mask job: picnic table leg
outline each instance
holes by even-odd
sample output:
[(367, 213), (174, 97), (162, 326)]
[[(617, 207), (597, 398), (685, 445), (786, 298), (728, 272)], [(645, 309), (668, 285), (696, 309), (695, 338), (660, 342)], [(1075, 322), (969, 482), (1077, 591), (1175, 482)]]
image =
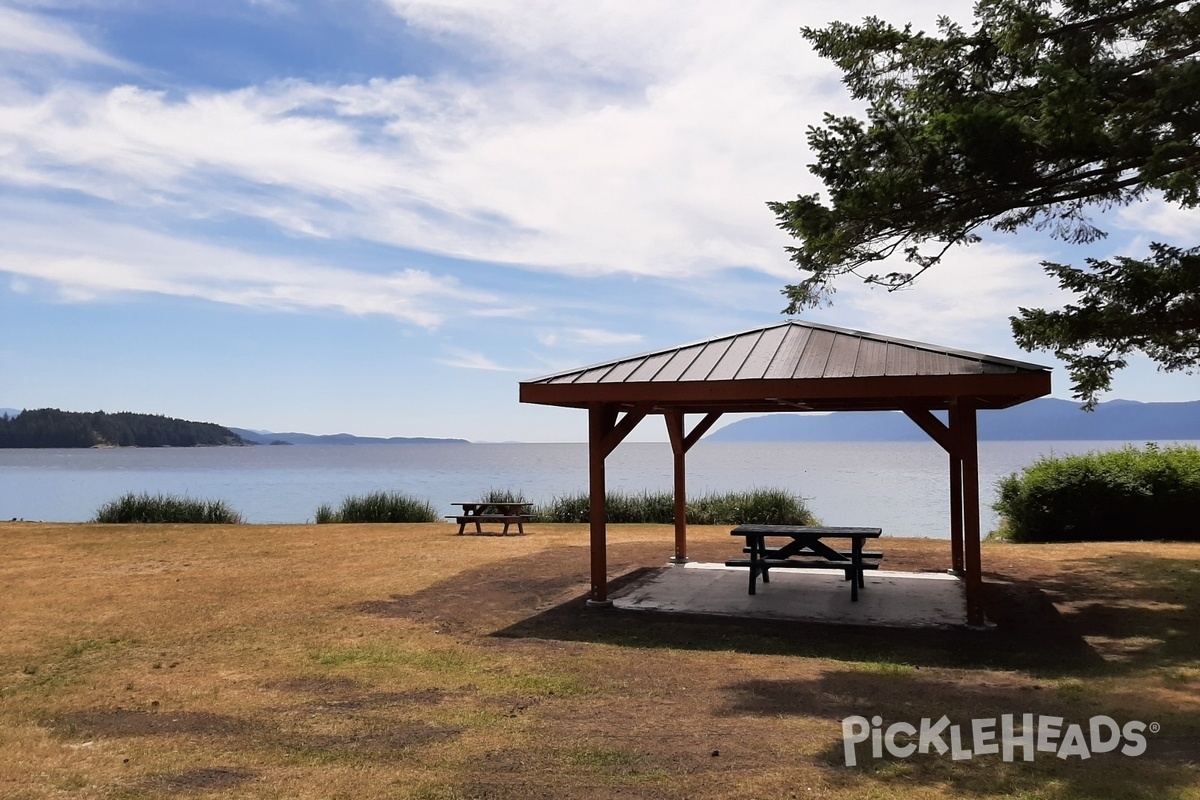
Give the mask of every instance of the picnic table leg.
[(765, 536), (759, 536), (757, 539), (757, 544), (760, 556), (760, 569), (762, 577), (764, 583), (769, 583), (769, 568), (766, 564), (767, 555), (765, 543)]
[(751, 595), (756, 595), (756, 584), (759, 560), (755, 537), (747, 536), (750, 552), (749, 587), (748, 593)]
[(858, 591), (860, 587), (865, 587), (863, 576), (864, 575), (862, 554), (864, 541), (860, 538), (855, 537), (852, 541), (852, 561), (854, 575), (852, 584), (851, 595), (852, 602), (857, 602), (858, 598)]

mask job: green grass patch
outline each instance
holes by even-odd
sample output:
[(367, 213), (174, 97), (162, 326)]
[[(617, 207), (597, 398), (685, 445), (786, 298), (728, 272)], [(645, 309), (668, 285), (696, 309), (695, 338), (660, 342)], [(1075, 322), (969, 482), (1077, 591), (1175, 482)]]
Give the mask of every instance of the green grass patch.
[(429, 685), (444, 688), (470, 685), (488, 694), (514, 694), (544, 697), (571, 697), (585, 694), (590, 691), (579, 678), (567, 673), (529, 669), (458, 650), (399, 646), (388, 643), (367, 643), (360, 645), (325, 650), (312, 655), (313, 662), (326, 669), (401, 672), (420, 676), (419, 680)]
[(997, 482), (998, 500), (992, 507), (1004, 518), (997, 536), (1020, 542), (1110, 541), (1123, 540), (1200, 540), (1200, 527), (1195, 524), (1200, 515), (1200, 448), (1188, 445), (1161, 448), (1151, 443), (1144, 449), (1127, 447), (1117, 450), (1043, 459)]
[(182, 523), (243, 524), (243, 517), (221, 500), (206, 500), (160, 494), (156, 495), (128, 493), (117, 499), (106, 503), (98, 509), (92, 521), (98, 523)]
[(591, 693), (580, 680), (572, 676), (553, 673), (501, 673), (496, 676), (497, 685), (502, 688), (516, 693), (539, 696), (573, 697)]
[(858, 669), (862, 671), (881, 675), (896, 676), (914, 674), (917, 670), (913, 665), (906, 663), (880, 659), (882, 660), (871, 660), (860, 662)]
[[(710, 493), (688, 500), (687, 517), (689, 523), (699, 525), (737, 524), (748, 523), (812, 525), (817, 521), (800, 496), (782, 489), (767, 488), (741, 492)], [(612, 492), (606, 495), (607, 521), (611, 523), (670, 524), (674, 521), (674, 498), (671, 492), (644, 492), (638, 493)], [(557, 497), (533, 510), (534, 521), (565, 523), (585, 523), (589, 521), (590, 499), (586, 491)]]
[(631, 767), (643, 759), (640, 755), (618, 747), (600, 746), (585, 746), (568, 750), (563, 757), (565, 762), (572, 765), (604, 769)]
[(412, 668), (441, 674), (465, 672), (472, 666), (471, 661), (460, 653), (453, 651), (403, 648), (383, 643), (368, 643), (362, 645), (323, 651), (313, 656), (313, 660), (321, 666), (334, 668), (364, 666), (370, 667), (387, 666)]
[(64, 656), (69, 659), (77, 658), (88, 653), (102, 650), (120, 645), (122, 640), (116, 637), (111, 637), (104, 640), (91, 639), (74, 642), (68, 645), (65, 651)]
[(337, 510), (331, 504), (322, 504), (316, 511), (315, 522), (319, 524), (338, 523), (422, 523), (439, 521), (440, 517), (429, 502), (399, 492), (377, 491), (360, 496), (345, 497)]

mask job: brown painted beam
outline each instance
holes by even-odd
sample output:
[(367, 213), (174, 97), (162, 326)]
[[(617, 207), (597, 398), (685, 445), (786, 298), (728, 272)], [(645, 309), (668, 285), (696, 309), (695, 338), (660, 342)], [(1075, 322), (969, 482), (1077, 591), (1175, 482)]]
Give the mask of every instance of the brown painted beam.
[(700, 439), (722, 416), (722, 411), (709, 412), (683, 440), (683, 448), (685, 452), (691, 449)]
[(623, 417), (606, 431), (602, 442), (602, 446), (605, 456), (609, 455), (646, 416), (650, 410), (650, 406), (638, 406), (627, 411)]
[(950, 429), (928, 410), (924, 408), (904, 408), (903, 413), (916, 424), (941, 447), (949, 453), (953, 451)]

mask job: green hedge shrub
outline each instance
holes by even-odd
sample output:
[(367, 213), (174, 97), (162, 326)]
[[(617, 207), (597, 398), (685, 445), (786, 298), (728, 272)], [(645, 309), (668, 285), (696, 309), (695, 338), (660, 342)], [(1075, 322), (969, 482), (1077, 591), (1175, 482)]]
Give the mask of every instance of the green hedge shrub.
[(241, 514), (231, 509), (224, 501), (203, 500), (159, 494), (155, 495), (128, 493), (117, 499), (103, 504), (96, 513), (93, 522), (100, 523), (192, 523), (241, 524), (243, 520)]
[[(801, 497), (781, 489), (757, 489), (746, 492), (710, 493), (687, 502), (687, 519), (690, 524), (735, 524), (747, 523), (812, 525), (816, 521)], [(671, 492), (650, 492), (634, 493), (612, 492), (605, 495), (609, 523), (671, 524), (674, 520), (674, 500)], [(547, 504), (535, 508), (533, 514), (535, 521), (581, 523), (589, 521), (590, 500), (586, 491), (555, 498)]]
[(441, 518), (428, 501), (415, 498), (399, 492), (376, 491), (362, 496), (352, 496), (344, 498), (339, 509), (335, 510), (330, 504), (322, 504), (316, 511), (315, 520), (317, 524), (338, 523), (414, 523), (435, 522)]
[(1150, 443), (1144, 450), (1131, 447), (1106, 452), (1042, 459), (997, 483), (998, 499), (993, 508), (1003, 517), (1002, 532), (1007, 539), (1022, 542), (1108, 541), (1119, 540), (1200, 540), (1200, 449), (1190, 445), (1161, 448)]

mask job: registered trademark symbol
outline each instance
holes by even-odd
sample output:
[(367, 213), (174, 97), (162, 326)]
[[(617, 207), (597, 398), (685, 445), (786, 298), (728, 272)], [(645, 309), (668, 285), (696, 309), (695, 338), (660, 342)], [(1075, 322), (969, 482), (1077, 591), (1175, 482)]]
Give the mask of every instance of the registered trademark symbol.
[(1160, 732), (1161, 728), (1161, 724), (1157, 722), (1153, 722), (1149, 724), (1149, 730), (1152, 734), (1156, 734)]

